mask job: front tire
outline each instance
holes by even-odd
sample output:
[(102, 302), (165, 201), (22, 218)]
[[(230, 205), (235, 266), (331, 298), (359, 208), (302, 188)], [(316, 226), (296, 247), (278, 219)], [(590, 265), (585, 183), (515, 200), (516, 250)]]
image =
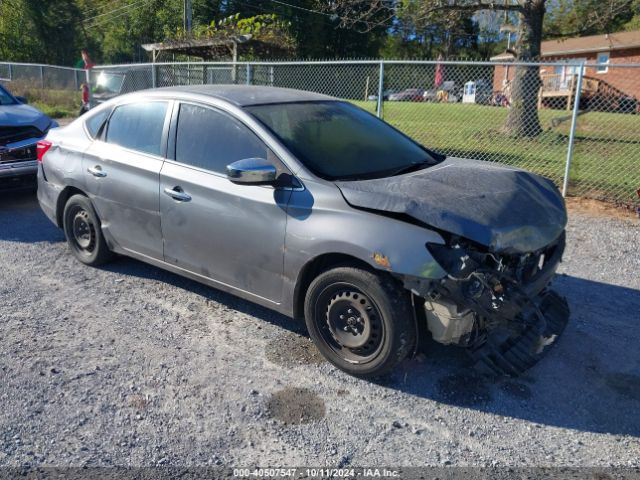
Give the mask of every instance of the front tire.
[(371, 377), (383, 375), (392, 369), (410, 353), (416, 341), (415, 323), (409, 294), (391, 277), (352, 267), (340, 267), (326, 271), (318, 276), (310, 285), (305, 298), (305, 320), (310, 336), (319, 350), (333, 365), (354, 376)]
[(74, 256), (83, 263), (92, 266), (97, 266), (105, 263), (112, 259), (113, 254), (109, 249), (102, 233), (99, 219), (89, 199), (83, 195), (77, 194), (70, 197), (65, 205), (63, 216), (63, 228), (67, 242)]

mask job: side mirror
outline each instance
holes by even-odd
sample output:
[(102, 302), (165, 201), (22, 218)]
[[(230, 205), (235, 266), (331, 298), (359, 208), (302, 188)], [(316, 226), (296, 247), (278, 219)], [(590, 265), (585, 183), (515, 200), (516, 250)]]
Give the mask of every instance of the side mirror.
[(249, 158), (234, 162), (227, 166), (227, 177), (232, 183), (253, 185), (266, 184), (271, 184), (276, 181), (277, 173), (276, 167), (270, 162), (264, 159), (258, 158)]
[(21, 103), (24, 104), (28, 104), (28, 101), (26, 97), (22, 96), (15, 96), (16, 100)]

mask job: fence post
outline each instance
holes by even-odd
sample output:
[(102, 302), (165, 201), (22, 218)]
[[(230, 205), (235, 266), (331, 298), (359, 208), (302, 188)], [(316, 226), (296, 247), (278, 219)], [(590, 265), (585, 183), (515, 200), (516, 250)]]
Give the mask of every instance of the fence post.
[(43, 65), (41, 65), (39, 66), (40, 78), (41, 88), (43, 89), (45, 88), (44, 77), (44, 69)]
[(10, 82), (11, 81), (13, 80), (13, 70), (12, 65), (10, 62), (8, 65), (8, 70), (9, 74), (8, 78)]
[(157, 86), (157, 80), (156, 67), (155, 63), (152, 63), (151, 65), (152, 83), (152, 88), (156, 88)]
[(380, 62), (379, 69), (379, 74), (378, 91), (377, 102), (376, 115), (380, 118), (382, 118), (383, 112), (382, 113), (383, 104), (383, 100), (384, 78), (384, 62)]
[(248, 62), (246, 65), (246, 85), (250, 85), (252, 84), (251, 71), (251, 66)]
[(90, 69), (88, 68), (84, 70), (85, 74), (85, 81), (87, 86), (88, 96), (88, 107), (89, 109), (93, 108), (92, 101), (92, 91), (90, 79)]
[[(568, 147), (565, 169), (562, 190), (563, 197), (566, 197), (568, 188), (571, 166), (574, 150), (575, 134), (580, 103), (584, 66), (584, 61), (579, 64), (578, 78), (575, 87), (574, 104), (573, 108)], [(575, 76), (573, 80), (575, 81)]]

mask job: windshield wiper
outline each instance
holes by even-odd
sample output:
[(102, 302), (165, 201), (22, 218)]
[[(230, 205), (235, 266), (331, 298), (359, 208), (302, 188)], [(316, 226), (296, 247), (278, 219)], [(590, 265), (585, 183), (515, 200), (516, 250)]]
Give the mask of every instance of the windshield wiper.
[(396, 176), (409, 173), (425, 168), (434, 164), (432, 160), (427, 160), (420, 162), (411, 164), (400, 168), (391, 172), (389, 176)]
[(383, 178), (400, 175), (419, 170), (426, 167), (435, 165), (437, 162), (433, 160), (429, 159), (401, 167), (397, 169), (392, 169), (381, 171), (373, 172), (366, 174), (357, 174), (339, 177), (333, 177), (332, 181), (350, 181), (367, 180)]

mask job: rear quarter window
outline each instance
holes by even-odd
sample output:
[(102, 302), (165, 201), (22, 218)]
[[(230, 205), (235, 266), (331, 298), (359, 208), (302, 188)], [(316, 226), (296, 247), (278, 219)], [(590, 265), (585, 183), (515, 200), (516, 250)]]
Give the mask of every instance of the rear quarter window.
[(111, 111), (108, 107), (98, 112), (93, 115), (85, 121), (85, 125), (88, 132), (92, 138), (96, 138), (100, 129), (108, 117), (108, 116)]

